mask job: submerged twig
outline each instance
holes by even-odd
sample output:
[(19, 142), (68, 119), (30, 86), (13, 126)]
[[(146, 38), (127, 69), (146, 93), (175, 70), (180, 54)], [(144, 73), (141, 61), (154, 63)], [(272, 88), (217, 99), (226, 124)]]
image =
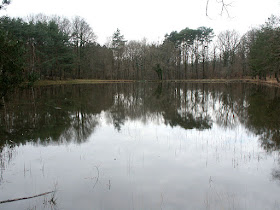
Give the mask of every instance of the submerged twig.
[(49, 191), (51, 192), (47, 192), (32, 196), (28, 197), (19, 198), (6, 200), (2, 201), (0, 201), (0, 204), (12, 202), (17, 201), (29, 199), (42, 196), (55, 192), (56, 191)]
[(97, 170), (97, 177), (95, 182), (93, 188), (94, 189), (99, 179), (99, 169), (96, 165), (95, 167)]

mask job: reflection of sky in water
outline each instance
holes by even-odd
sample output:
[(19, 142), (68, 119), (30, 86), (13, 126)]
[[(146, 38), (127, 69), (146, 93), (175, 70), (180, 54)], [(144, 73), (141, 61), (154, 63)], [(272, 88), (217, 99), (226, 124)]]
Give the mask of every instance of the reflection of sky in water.
[[(52, 190), (57, 182), (58, 209), (279, 209), (280, 205), (279, 200), (280, 188), (279, 184), (271, 178), (272, 169), (278, 166), (276, 151), (268, 154), (260, 147), (258, 137), (246, 130), (236, 119), (235, 126), (228, 128), (221, 127), (214, 122), (211, 129), (201, 130), (194, 129), (186, 130), (178, 126), (165, 125), (162, 116), (150, 116), (144, 124), (141, 120), (126, 120), (120, 131), (116, 130), (110, 121), (109, 113), (103, 112), (98, 117), (99, 125), (85, 143), (80, 144), (70, 143), (46, 146), (29, 144), (16, 147), (13, 159), (3, 173), (3, 181), (0, 186), (0, 196), (2, 200), (37, 194)], [(36, 205), (38, 210), (42, 204), (40, 198), (0, 205), (5, 209), (32, 209)]]

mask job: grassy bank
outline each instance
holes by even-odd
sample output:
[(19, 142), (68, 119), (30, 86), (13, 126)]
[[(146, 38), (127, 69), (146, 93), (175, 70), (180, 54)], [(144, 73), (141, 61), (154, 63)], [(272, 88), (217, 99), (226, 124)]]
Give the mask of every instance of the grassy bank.
[(75, 80), (43, 80), (37, 81), (33, 84), (36, 86), (58, 85), (63, 85), (70, 84), (68, 85), (75, 84), (89, 84), (110, 83), (122, 83), (143, 82), (177, 82), (198, 83), (236, 83), (240, 82), (267, 85), (276, 87), (280, 87), (280, 83), (279, 83), (274, 79), (269, 79), (265, 81), (264, 80), (254, 79), (208, 79), (200, 80), (196, 79), (184, 80), (171, 80), (155, 81), (137, 80), (139, 81), (133, 80), (106, 80), (86, 79), (77, 79)]
[(43, 80), (37, 81), (33, 84), (36, 86), (40, 86), (55, 85), (75, 84), (90, 84), (107, 83), (120, 83), (135, 82), (132, 80), (105, 80), (87, 79), (76, 79), (74, 80)]

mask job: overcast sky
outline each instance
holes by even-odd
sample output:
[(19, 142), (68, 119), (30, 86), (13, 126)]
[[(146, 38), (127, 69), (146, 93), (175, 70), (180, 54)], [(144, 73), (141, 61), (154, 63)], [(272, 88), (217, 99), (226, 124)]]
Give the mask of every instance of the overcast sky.
[(151, 42), (157, 42), (162, 40), (165, 34), (175, 30), (179, 31), (185, 27), (196, 28), (202, 26), (210, 27), (214, 29), (215, 34), (227, 29), (236, 29), (242, 34), (252, 27), (262, 24), (271, 14), (278, 15), (280, 12), (280, 0), (224, 0), (232, 5), (229, 9), (230, 17), (225, 14), (220, 17), (221, 7), (216, 0), (209, 0), (208, 18), (206, 15), (205, 9), (207, 0), (139, 0), (80, 0), (76, 1), (70, 0), (12, 0), (12, 4), (7, 7), (6, 11), (1, 11), (0, 15), (8, 15), (14, 17), (25, 17), (31, 14), (43, 13), (47, 15), (54, 15), (54, 14), (71, 18), (77, 15), (83, 17), (89, 23), (97, 37), (99, 43), (104, 44), (118, 27), (127, 40), (140, 40), (145, 37)]

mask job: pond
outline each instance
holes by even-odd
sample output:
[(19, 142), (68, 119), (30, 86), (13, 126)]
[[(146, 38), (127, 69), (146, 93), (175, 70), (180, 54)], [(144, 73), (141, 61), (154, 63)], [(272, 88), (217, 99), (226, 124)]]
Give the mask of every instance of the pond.
[[(280, 117), (280, 91), (275, 88), (242, 83), (216, 84), (174, 83), (134, 83), (75, 85), (37, 87), (18, 91), (1, 100), (0, 116), (0, 201), (20, 198), (29, 198), (12, 202), (0, 203), (0, 209), (154, 209), (280, 209)], [(30, 198), (50, 191), (55, 191), (38, 197)]]

